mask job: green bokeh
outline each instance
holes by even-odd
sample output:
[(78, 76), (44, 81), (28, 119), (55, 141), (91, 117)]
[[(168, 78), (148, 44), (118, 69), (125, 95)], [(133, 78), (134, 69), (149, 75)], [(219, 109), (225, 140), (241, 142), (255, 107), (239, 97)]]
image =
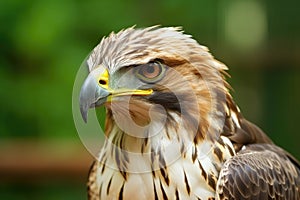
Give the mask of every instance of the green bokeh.
[[(142, 27), (158, 24), (165, 26), (182, 26), (188, 34), (192, 34), (201, 44), (208, 45), (215, 57), (226, 63), (230, 68), (232, 76), (229, 80), (235, 90), (232, 94), (246, 117), (256, 123), (266, 131), (275, 142), (287, 149), (298, 158), (300, 157), (298, 121), (300, 108), (300, 64), (299, 60), (300, 50), (300, 30), (298, 9), (300, 5), (300, 1), (288, 1), (283, 3), (266, 0), (261, 3), (266, 12), (267, 20), (267, 36), (262, 44), (255, 49), (245, 50), (237, 48), (228, 43), (224, 37), (224, 18), (228, 4), (236, 1), (227, 2), (220, 0), (197, 0), (178, 1), (164, 0), (144, 1), (134, 0), (124, 1), (118, 0), (106, 1), (96, 0), (90, 1), (62, 0), (31, 0), (27, 1), (17, 0), (5, 0), (0, 2), (0, 92), (1, 96), (0, 101), (1, 108), (0, 117), (0, 139), (35, 138), (65, 138), (73, 140), (78, 140), (72, 116), (72, 89), (77, 70), (87, 55), (103, 36), (115, 31), (134, 25)], [(49, 191), (42, 186), (27, 187), (31, 195), (36, 195), (35, 199), (63, 199), (67, 196), (71, 199), (83, 199), (77, 196), (86, 197), (79, 183), (74, 183), (74, 193), (68, 184), (49, 187)], [(14, 191), (24, 186), (0, 186), (0, 199), (32, 199)], [(59, 191), (56, 196), (52, 194), (55, 190)], [(61, 187), (67, 188), (63, 194)]]

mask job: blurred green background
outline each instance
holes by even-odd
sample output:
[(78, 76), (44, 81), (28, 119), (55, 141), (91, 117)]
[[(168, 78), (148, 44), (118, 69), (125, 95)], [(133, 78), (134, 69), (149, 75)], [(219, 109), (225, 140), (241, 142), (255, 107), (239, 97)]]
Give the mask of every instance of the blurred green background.
[(165, 26), (182, 26), (187, 34), (191, 34), (200, 43), (209, 47), (214, 56), (229, 66), (232, 77), (229, 81), (234, 89), (233, 94), (245, 117), (257, 124), (279, 145), (285, 148), (299, 159), (300, 155), (299, 141), (300, 133), (298, 129), (300, 105), (300, 20), (299, 13), (300, 1), (277, 1), (267, 0), (261, 1), (247, 0), (243, 1), (235, 0), (191, 0), (181, 1), (177, 0), (149, 1), (130, 0), (126, 1), (116, 0), (107, 1), (95, 0), (90, 1), (60, 0), (1, 0), (0, 5), (0, 67), (0, 103), (1, 107), (0, 118), (0, 199), (86, 199), (85, 183), (88, 167), (92, 159), (79, 140), (72, 118), (72, 89), (77, 70), (87, 55), (103, 36), (129, 26), (143, 27), (158, 24)]

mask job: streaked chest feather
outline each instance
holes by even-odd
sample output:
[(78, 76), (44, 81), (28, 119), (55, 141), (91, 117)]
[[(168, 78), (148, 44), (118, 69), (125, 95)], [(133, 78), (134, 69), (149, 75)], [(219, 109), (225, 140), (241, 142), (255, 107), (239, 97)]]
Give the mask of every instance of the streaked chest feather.
[[(131, 138), (124, 138), (120, 137), (116, 138), (112, 136), (106, 142), (100, 154), (100, 162), (97, 163), (98, 167), (94, 174), (96, 176), (95, 185), (98, 188), (100, 199), (214, 199), (215, 195), (215, 190), (218, 178), (219, 172), (224, 162), (235, 154), (235, 152), (230, 140), (225, 137), (221, 136), (217, 142), (212, 142), (204, 139), (201, 143), (196, 144), (192, 142), (188, 142), (188, 138), (179, 138), (174, 134), (170, 134), (176, 131), (168, 130), (169, 134), (160, 134), (153, 136), (145, 145), (145, 140), (138, 140)], [(183, 130), (181, 130), (181, 135), (184, 135)]]

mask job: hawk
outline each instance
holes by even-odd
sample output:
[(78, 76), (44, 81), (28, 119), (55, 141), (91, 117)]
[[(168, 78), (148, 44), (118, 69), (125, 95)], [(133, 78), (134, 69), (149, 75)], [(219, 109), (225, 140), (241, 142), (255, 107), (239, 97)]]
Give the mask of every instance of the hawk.
[(228, 199), (240, 200), (245, 199), (271, 199), (300, 200), (300, 164), (292, 155), (274, 144), (270, 138), (258, 127), (245, 119), (230, 94), (230, 85), (225, 81), (227, 67), (212, 56), (206, 47), (199, 44), (189, 35), (185, 34), (180, 28), (155, 26), (142, 29), (132, 27), (110, 35), (102, 40), (93, 50), (87, 60), (89, 74), (83, 84), (80, 93), (80, 108), (83, 119), (87, 121), (88, 109), (102, 106), (106, 107), (105, 135), (106, 139), (98, 157), (91, 168), (88, 180), (88, 199), (199, 199), (203, 200)]

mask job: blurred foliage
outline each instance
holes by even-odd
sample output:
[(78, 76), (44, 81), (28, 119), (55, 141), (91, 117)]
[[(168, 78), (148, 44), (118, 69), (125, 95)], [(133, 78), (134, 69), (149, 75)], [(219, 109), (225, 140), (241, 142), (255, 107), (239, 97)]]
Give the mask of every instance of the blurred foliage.
[[(185, 1), (175, 0), (158, 0), (148, 1), (130, 0), (126, 1), (116, 0), (107, 1), (99, 0), (84, 1), (68, 0), (30, 0), (26, 1), (18, 0), (5, 0), (0, 2), (0, 67), (0, 103), (1, 107), (0, 118), (0, 138), (50, 138), (54, 137), (78, 138), (73, 122), (72, 113), (72, 88), (76, 73), (83, 60), (103, 36), (126, 27), (136, 25), (142, 27), (158, 24), (165, 26), (182, 26), (187, 33), (191, 34), (202, 44), (209, 46), (215, 56), (230, 66), (233, 78), (229, 80), (235, 90), (233, 95), (246, 117), (258, 124), (279, 144), (300, 158), (298, 124), (300, 105), (300, 69), (299, 62), (300, 30), (298, 9), (300, 5), (300, 1), (288, 1), (284, 2), (267, 0), (259, 1), (266, 17), (266, 25), (263, 40), (258, 47), (250, 49), (241, 49), (233, 45), (226, 37), (223, 30), (226, 25), (226, 18), (230, 5), (239, 2), (235, 0), (231, 1), (213, 0), (189, 0)], [(250, 27), (251, 22), (255, 25), (255, 20), (244, 21), (241, 16), (241, 22), (244, 28)], [(266, 61), (259, 62), (264, 55), (270, 56)], [(3, 199), (13, 199), (10, 193)], [(249, 32), (241, 28), (237, 33)], [(65, 190), (73, 195), (71, 190)], [(18, 200), (23, 198), (15, 196)], [(265, 54), (261, 52), (270, 52)]]
[(12, 184), (0, 185), (0, 195), (1, 199), (5, 199), (7, 200), (14, 199), (23, 200), (23, 199), (34, 200), (81, 200), (86, 198), (86, 194), (85, 187), (82, 187), (80, 183), (75, 182), (76, 184), (75, 186), (74, 182), (65, 181), (58, 180), (51, 182), (47, 181), (41, 182), (38, 184), (34, 184), (32, 183), (28, 184), (20, 183), (16, 184)]

